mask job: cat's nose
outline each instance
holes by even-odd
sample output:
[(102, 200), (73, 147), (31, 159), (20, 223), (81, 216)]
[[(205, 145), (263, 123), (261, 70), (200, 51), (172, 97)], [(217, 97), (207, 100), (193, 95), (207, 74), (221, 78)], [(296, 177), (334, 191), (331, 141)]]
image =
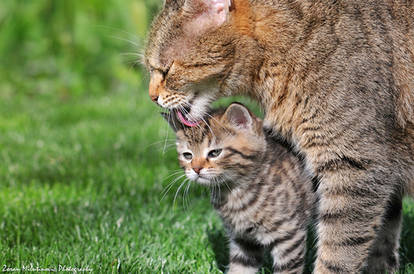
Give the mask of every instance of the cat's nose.
[(150, 96), (152, 101), (156, 103), (158, 102), (158, 100), (159, 96), (157, 95), (152, 95)]
[(201, 174), (200, 173), (202, 169), (202, 167), (193, 167), (193, 169), (197, 174)]

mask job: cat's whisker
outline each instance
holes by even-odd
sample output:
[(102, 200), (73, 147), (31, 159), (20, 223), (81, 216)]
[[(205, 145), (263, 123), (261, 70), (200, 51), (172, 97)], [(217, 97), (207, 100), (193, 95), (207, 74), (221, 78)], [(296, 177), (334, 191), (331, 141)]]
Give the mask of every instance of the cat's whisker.
[[(165, 142), (165, 140), (161, 140), (163, 141), (158, 141), (150, 144), (144, 147), (144, 149), (147, 149), (151, 147), (161, 145), (159, 144), (164, 144)], [(170, 142), (172, 143), (168, 143), (167, 146), (175, 146), (175, 138), (173, 142), (172, 139), (171, 139), (166, 142)]]
[(214, 198), (212, 199), (216, 199), (215, 190), (216, 187), (214, 183), (211, 188), (211, 196)]
[(176, 120), (175, 116), (171, 116), (176, 114), (172, 113), (170, 113), (169, 118), (170, 120), (171, 118), (174, 128), (178, 129), (176, 128), (178, 128), (176, 124)]
[(204, 114), (210, 118), (208, 119), (210, 119), (216, 122), (220, 127), (221, 128), (227, 133), (230, 135), (231, 133), (223, 124), (222, 122), (218, 120), (214, 117), (208, 113), (206, 113)]
[(132, 37), (138, 41), (138, 42), (142, 42), (144, 40), (136, 34), (132, 32), (129, 32), (123, 29), (114, 27), (106, 25), (98, 24), (94, 26), (101, 29), (105, 29), (118, 32), (128, 36)]
[(140, 57), (141, 55), (141, 54), (134, 52), (126, 52), (124, 53), (120, 53), (120, 55), (125, 56), (136, 56)]
[(138, 48), (143, 47), (141, 46), (143, 45), (138, 42), (133, 41), (129, 39), (124, 38), (111, 35), (108, 37), (115, 39), (126, 42), (130, 43), (132, 45), (137, 47)]
[(231, 191), (231, 189), (227, 182), (229, 181), (233, 181), (231, 179), (224, 175), (222, 179), (222, 183), (226, 186), (229, 191)]
[(164, 199), (167, 194), (171, 189), (176, 182), (177, 182), (185, 176), (185, 174), (182, 175), (176, 178), (166, 186), (166, 187), (163, 191), (161, 201)]
[(189, 206), (189, 200), (188, 195), (189, 189), (191, 185), (191, 181), (189, 179), (185, 180), (187, 181), (187, 186), (183, 193), (183, 198), (184, 208), (188, 208)]
[(178, 188), (174, 197), (173, 204), (174, 206), (175, 204), (175, 202), (178, 195), (181, 189), (185, 184), (186, 181), (182, 182)]
[(132, 52), (131, 53), (127, 52), (129, 53), (120, 53), (124, 60), (125, 58), (128, 65), (129, 65), (129, 69), (142, 66), (145, 66), (141, 59), (143, 58), (141, 54)]
[(175, 176), (181, 173), (182, 172), (184, 172), (180, 169), (178, 170), (173, 172), (173, 173), (162, 179), (164, 181), (173, 176)]
[[(138, 65), (145, 66), (144, 57), (144, 46), (145, 44), (143, 38), (140, 37), (133, 33), (131, 33), (121, 29), (103, 25), (96, 25), (96, 28), (97, 27), (108, 30), (108, 34), (105, 35), (106, 36), (112, 39), (126, 42), (129, 46), (133, 48), (135, 52), (131, 53), (127, 53), (127, 54), (135, 56), (134, 60), (128, 60), (128, 66), (130, 63), (132, 67), (134, 67)], [(119, 36), (118, 34), (114, 35), (115, 34), (109, 34), (110, 33), (114, 33), (114, 32), (122, 34), (124, 37)], [(121, 55), (127, 55), (122, 53), (121, 53)]]
[(222, 173), (224, 183), (230, 192), (231, 190), (231, 189), (227, 182), (234, 182), (235, 180), (235, 179), (231, 177), (232, 176), (223, 173), (223, 175)]
[[(192, 118), (189, 114), (187, 110), (184, 108), (186, 107), (180, 106), (180, 110), (183, 114), (184, 112), (184, 115), (189, 116), (192, 120)], [(193, 128), (195, 127), (192, 127), (190, 129), (192, 132), (193, 134), (195, 129)], [(196, 127), (197, 128), (201, 128), (201, 126), (197, 124)]]
[[(171, 182), (166, 186), (169, 186), (171, 184), (175, 183), (175, 182), (185, 176), (185, 174), (182, 174), (178, 177), (177, 177)], [(174, 175), (176, 175), (175, 173)]]
[(166, 126), (166, 136), (164, 141), (163, 154), (165, 154), (166, 150), (167, 143), (169, 131), (168, 124), (169, 126), (171, 117), (169, 115), (168, 118), (168, 122)]
[[(204, 123), (209, 129), (209, 130), (213, 136), (215, 140), (216, 138), (216, 137), (213, 131), (206, 120), (202, 117), (201, 118), (201, 119)], [(183, 108), (187, 116), (191, 118), (189, 119), (195, 120), (192, 114), (191, 114), (186, 110)], [(188, 103), (187, 103), (185, 104), (188, 105), (191, 109), (192, 105)], [(200, 128), (202, 127), (200, 125), (196, 125)]]

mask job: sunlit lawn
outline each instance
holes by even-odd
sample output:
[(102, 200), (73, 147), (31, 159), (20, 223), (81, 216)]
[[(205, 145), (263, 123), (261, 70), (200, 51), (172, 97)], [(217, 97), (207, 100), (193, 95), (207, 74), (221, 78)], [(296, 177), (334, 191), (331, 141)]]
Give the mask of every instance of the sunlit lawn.
[[(181, 181), (175, 182), (167, 193), (168, 186), (179, 176), (173, 134), (159, 114), (159, 109), (148, 99), (146, 74), (134, 66), (137, 50), (130, 35), (136, 30), (141, 40), (157, 2), (152, 0), (142, 1), (80, 1), (70, 5), (52, 0), (24, 1), (0, 1), (0, 123), (0, 269), (29, 267), (56, 268), (60, 266), (92, 269), (96, 273), (118, 272), (125, 273), (218, 273), (225, 269), (227, 262), (227, 242), (222, 225), (209, 204), (208, 192), (203, 188), (191, 185), (184, 199), (185, 185), (176, 195)], [(406, 272), (414, 272), (414, 267), (407, 264), (414, 261), (414, 202), (406, 201), (401, 253), (402, 265)], [(127, 61), (121, 57), (124, 53), (130, 54)]]

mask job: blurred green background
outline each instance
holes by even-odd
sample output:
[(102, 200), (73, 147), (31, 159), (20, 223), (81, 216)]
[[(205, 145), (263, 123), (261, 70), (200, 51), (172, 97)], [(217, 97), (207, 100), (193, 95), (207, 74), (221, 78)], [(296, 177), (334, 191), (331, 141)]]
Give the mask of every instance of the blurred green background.
[[(161, 4), (161, 0), (81, 0), (1, 0), (0, 5), (0, 262), (1, 267), (20, 268), (30, 266), (44, 268), (57, 268), (61, 266), (83, 268), (87, 266), (97, 273), (115, 272), (148, 273), (166, 272), (175, 273), (218, 273), (225, 269), (227, 262), (226, 238), (221, 223), (210, 207), (207, 193), (204, 189), (186, 184), (182, 188), (174, 145), (174, 136), (147, 95), (148, 75), (140, 66), (140, 55), (151, 19)], [(414, 234), (408, 229), (414, 226), (414, 205), (407, 200), (404, 205), (404, 227), (401, 252), (402, 270), (409, 271), (414, 260)]]

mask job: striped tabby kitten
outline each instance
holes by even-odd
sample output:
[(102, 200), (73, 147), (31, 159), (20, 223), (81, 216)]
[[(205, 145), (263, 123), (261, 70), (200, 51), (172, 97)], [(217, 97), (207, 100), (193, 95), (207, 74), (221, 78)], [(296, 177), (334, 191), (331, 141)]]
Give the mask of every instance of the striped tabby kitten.
[(303, 272), (307, 230), (314, 202), (311, 183), (300, 166), (298, 159), (284, 147), (277, 143), (266, 139), (263, 133), (261, 120), (255, 117), (242, 104), (232, 103), (224, 113), (216, 113), (205, 123), (201, 123), (196, 127), (187, 127), (170, 116), (169, 121), (177, 136), (177, 148), (180, 164), (189, 179), (200, 184), (211, 187), (211, 202), (221, 217), (230, 237), (230, 266), (229, 273), (255, 273), (261, 265), (264, 251), (270, 250), (274, 263), (274, 273), (298, 273)]

